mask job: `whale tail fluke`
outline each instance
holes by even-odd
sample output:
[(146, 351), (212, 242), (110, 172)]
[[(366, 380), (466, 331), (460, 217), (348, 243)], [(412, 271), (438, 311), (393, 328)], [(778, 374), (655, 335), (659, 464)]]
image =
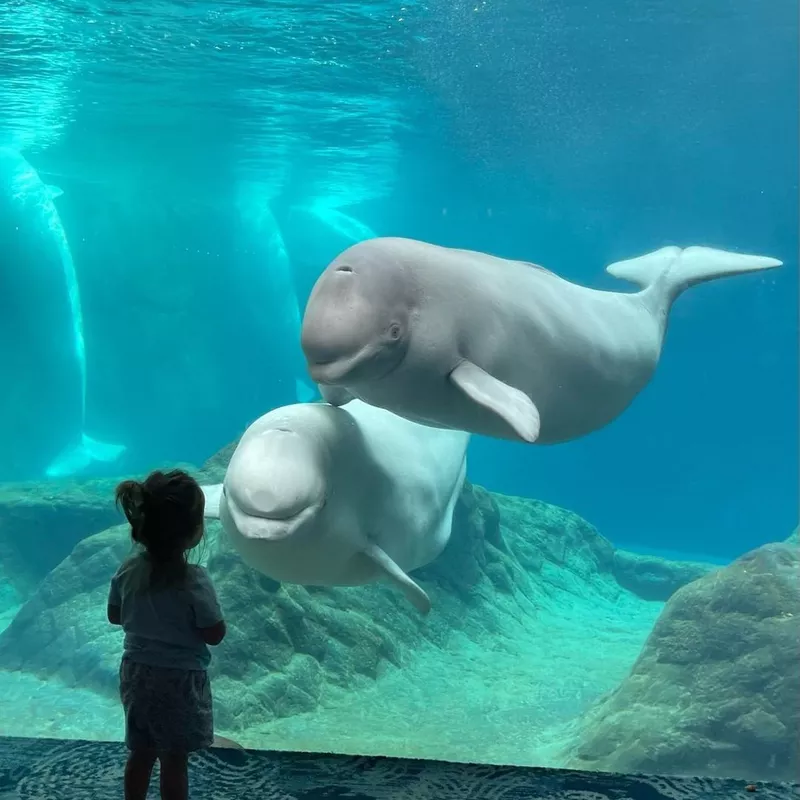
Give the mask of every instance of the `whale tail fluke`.
[(616, 277), (637, 284), (660, 306), (666, 310), (681, 293), (692, 286), (719, 278), (776, 268), (782, 265), (782, 261), (769, 257), (737, 253), (700, 246), (692, 246), (684, 249), (674, 246), (669, 246), (636, 258), (615, 262), (606, 267), (606, 272)]
[(60, 453), (48, 467), (45, 475), (50, 478), (66, 477), (78, 474), (93, 462), (99, 462), (110, 463), (116, 461), (127, 448), (123, 445), (104, 442), (92, 438), (84, 433), (78, 442), (67, 447)]

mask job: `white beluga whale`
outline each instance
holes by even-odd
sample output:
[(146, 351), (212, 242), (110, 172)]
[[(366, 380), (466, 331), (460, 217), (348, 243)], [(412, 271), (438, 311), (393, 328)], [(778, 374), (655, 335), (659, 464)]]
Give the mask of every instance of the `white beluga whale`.
[(46, 185), (31, 164), (16, 149), (0, 148), (0, 286), (3, 290), (4, 319), (0, 323), (0, 337), (13, 336), (12, 346), (26, 352), (26, 369), (33, 371), (42, 382), (41, 401), (48, 409), (49, 424), (57, 450), (45, 470), (46, 476), (56, 478), (79, 473), (93, 462), (114, 462), (126, 450), (124, 445), (101, 441), (89, 435), (86, 422), (87, 364), (84, 324), (78, 280), (67, 237), (54, 201), (61, 193), (60, 189)]
[[(252, 303), (254, 320), (262, 319), (270, 329), (278, 332), (277, 347), (286, 353), (289, 365), (294, 374), (294, 394), (297, 402), (308, 402), (319, 396), (306, 374), (305, 363), (299, 344), (301, 321), (301, 309), (296, 290), (292, 265), (282, 232), (270, 206), (270, 193), (267, 186), (257, 183), (241, 182), (238, 187), (238, 207), (240, 219), (247, 234), (247, 246), (256, 261), (256, 270), (243, 277), (246, 299)], [(273, 338), (274, 334), (267, 334), (267, 338)]]
[(574, 440), (608, 425), (624, 411), (653, 376), (661, 354), (671, 306), (681, 291), (704, 281), (779, 267), (779, 259), (699, 247), (666, 247), (640, 257), (611, 264), (606, 272), (641, 286), (640, 292), (599, 291), (576, 284), (533, 264), (401, 238), (379, 238), (357, 244), (342, 252), (323, 272), (313, 288), (305, 311), (301, 340), (310, 373), (329, 402), (340, 405), (354, 397), (424, 424), (530, 443), (550, 444)]
[(339, 409), (326, 403), (296, 404), (275, 409), (255, 421), (242, 436), (229, 463), (223, 484), (204, 486), (207, 517), (218, 517), (229, 539), (246, 564), (277, 581), (314, 586), (357, 586), (387, 578), (424, 615), (430, 610), (430, 598), (408, 573), (432, 562), (442, 551), (450, 538), (454, 508), (465, 480), (468, 433), (451, 430), (433, 430), (355, 399)]

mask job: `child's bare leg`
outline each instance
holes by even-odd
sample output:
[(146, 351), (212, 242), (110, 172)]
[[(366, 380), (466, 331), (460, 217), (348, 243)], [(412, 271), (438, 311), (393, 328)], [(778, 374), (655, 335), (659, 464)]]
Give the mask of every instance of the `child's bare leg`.
[(159, 755), (160, 765), (160, 784), (162, 800), (188, 800), (188, 755), (184, 753), (163, 753)]
[(133, 750), (129, 754), (125, 769), (124, 784), (124, 794), (125, 800), (145, 800), (147, 793), (153, 768), (156, 760), (156, 752), (148, 750)]

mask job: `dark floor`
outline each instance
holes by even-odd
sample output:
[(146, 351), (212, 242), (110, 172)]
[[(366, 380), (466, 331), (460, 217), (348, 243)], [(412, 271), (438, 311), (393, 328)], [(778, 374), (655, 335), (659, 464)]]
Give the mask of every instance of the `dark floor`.
[[(756, 794), (749, 792), (742, 781), (730, 780), (645, 778), (629, 776), (390, 759), (261, 752), (228, 749), (209, 751), (192, 759), (190, 796), (196, 800), (254, 799), (265, 800), (507, 800), (734, 800), (752, 797), (756, 800), (800, 800), (800, 784), (758, 785)], [(0, 738), (0, 800), (103, 800), (120, 798), (124, 747), (119, 744)]]

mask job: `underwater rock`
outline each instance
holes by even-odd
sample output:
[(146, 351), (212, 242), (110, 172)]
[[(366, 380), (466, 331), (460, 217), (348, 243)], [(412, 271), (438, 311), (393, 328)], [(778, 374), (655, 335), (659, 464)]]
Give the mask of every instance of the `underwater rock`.
[(700, 562), (680, 562), (659, 557), (617, 550), (614, 557), (614, 574), (620, 585), (628, 589), (644, 599), (665, 602), (681, 587), (707, 574), (718, 567)]
[[(0, 583), (10, 586), (22, 599), (26, 599), (41, 580), (70, 554), (75, 546), (88, 536), (105, 530), (119, 522), (121, 517), (114, 504), (114, 490), (121, 477), (89, 480), (68, 480), (15, 483), (0, 483)], [(181, 468), (202, 477), (205, 469), (216, 475), (214, 463), (210, 462), (201, 470), (186, 464), (172, 464), (163, 469)]]
[(114, 505), (114, 488), (117, 482), (109, 479), (79, 482), (55, 482), (49, 481), (15, 484), (0, 484), (0, 578), (14, 589), (22, 598), (26, 597), (44, 576), (70, 554), (76, 544), (87, 536), (104, 530), (120, 520)]
[[(457, 504), (453, 537), (437, 562), (414, 574), (430, 594), (436, 613), (424, 621), (385, 585), (348, 588), (311, 588), (278, 584), (248, 568), (224, 540), (217, 522), (208, 523), (205, 562), (214, 580), (231, 633), (215, 651), (212, 666), (219, 729), (235, 731), (266, 720), (314, 710), (324, 699), (375, 681), (389, 665), (401, 666), (419, 647), (422, 639), (435, 646), (444, 644), (457, 628), (477, 638), (487, 635), (478, 607), (482, 603), (493, 603), (497, 591), (544, 606), (566, 588), (588, 592), (592, 583), (605, 593), (619, 593), (610, 572), (614, 548), (575, 514), (540, 503), (495, 496), (478, 487), (467, 486)], [(130, 547), (126, 526), (118, 526), (81, 541), (70, 555), (49, 574), (0, 638), (0, 668), (24, 671), (114, 695), (122, 640), (120, 632), (106, 623), (105, 608), (108, 580)]]
[(681, 588), (668, 602), (627, 679), (576, 723), (580, 731), (576, 745), (570, 747), (569, 767), (615, 771), (717, 775), (753, 780), (795, 780), (800, 770), (800, 677), (800, 549), (791, 539), (785, 542), (765, 545)]
[(239, 438), (216, 453), (203, 464), (200, 470), (188, 470), (202, 485), (223, 483), (227, 467), (239, 442)]
[[(467, 483), (456, 506), (452, 537), (439, 559), (413, 574), (432, 598), (434, 613), (424, 621), (385, 584), (348, 588), (311, 588), (277, 583), (247, 567), (223, 537), (218, 521), (207, 521), (207, 536), (201, 558), (213, 577), (231, 633), (215, 651), (211, 666), (218, 729), (234, 732), (274, 719), (311, 711), (362, 686), (372, 684), (390, 666), (402, 666), (415, 657), (423, 644), (444, 648), (456, 629), (482, 646), (491, 634), (492, 615), (481, 611), (496, 608), (500, 595), (516, 606), (524, 617), (532, 610), (562, 612), (566, 598), (605, 598), (613, 602), (629, 591), (616, 581), (618, 551), (588, 523), (569, 511), (532, 500), (496, 495)], [(130, 548), (127, 526), (119, 525), (80, 541), (71, 553), (49, 573), (0, 638), (0, 668), (25, 671), (115, 697), (122, 638), (119, 629), (109, 626), (104, 615), (109, 579)], [(204, 483), (220, 482), (234, 448), (232, 444), (192, 473)], [(112, 505), (114, 481), (97, 483), (96, 507), (116, 515)], [(665, 583), (672, 586), (694, 575), (679, 571)], [(97, 523), (90, 502), (84, 530)]]
[[(205, 559), (233, 634), (216, 650), (212, 665), (219, 723), (222, 728), (236, 729), (238, 717), (261, 720), (313, 710), (326, 687), (348, 688), (377, 677), (387, 662), (400, 666), (404, 649), (412, 650), (420, 636), (442, 641), (463, 616), (463, 598), (480, 581), (478, 571), (460, 580), (454, 572), (450, 584), (456, 595), (436, 586), (433, 590), (439, 613), (435, 621), (424, 623), (398, 599), (390, 586), (321, 589), (279, 584), (246, 567), (232, 548), (225, 545), (218, 522), (208, 522)], [(25, 670), (41, 677), (56, 677), (68, 685), (80, 685), (106, 692), (115, 692), (122, 637), (104, 618), (109, 578), (131, 547), (127, 527), (122, 525), (84, 539), (65, 560), (49, 574), (0, 638), (0, 668)], [(497, 519), (498, 509), (487, 492), (466, 490), (457, 513), (458, 534), (448, 550), (457, 566), (479, 552), (486, 528), (483, 512)], [(499, 544), (499, 531), (495, 522), (494, 541)]]
[(0, 667), (11, 670), (23, 670), (43, 678), (57, 676), (65, 685), (109, 688), (117, 685), (118, 659), (121, 653), (121, 641), (117, 631), (107, 622), (106, 613), (109, 579), (130, 548), (128, 525), (119, 525), (82, 540), (67, 558), (45, 577), (34, 594), (21, 608), (9, 626), (0, 636)]

